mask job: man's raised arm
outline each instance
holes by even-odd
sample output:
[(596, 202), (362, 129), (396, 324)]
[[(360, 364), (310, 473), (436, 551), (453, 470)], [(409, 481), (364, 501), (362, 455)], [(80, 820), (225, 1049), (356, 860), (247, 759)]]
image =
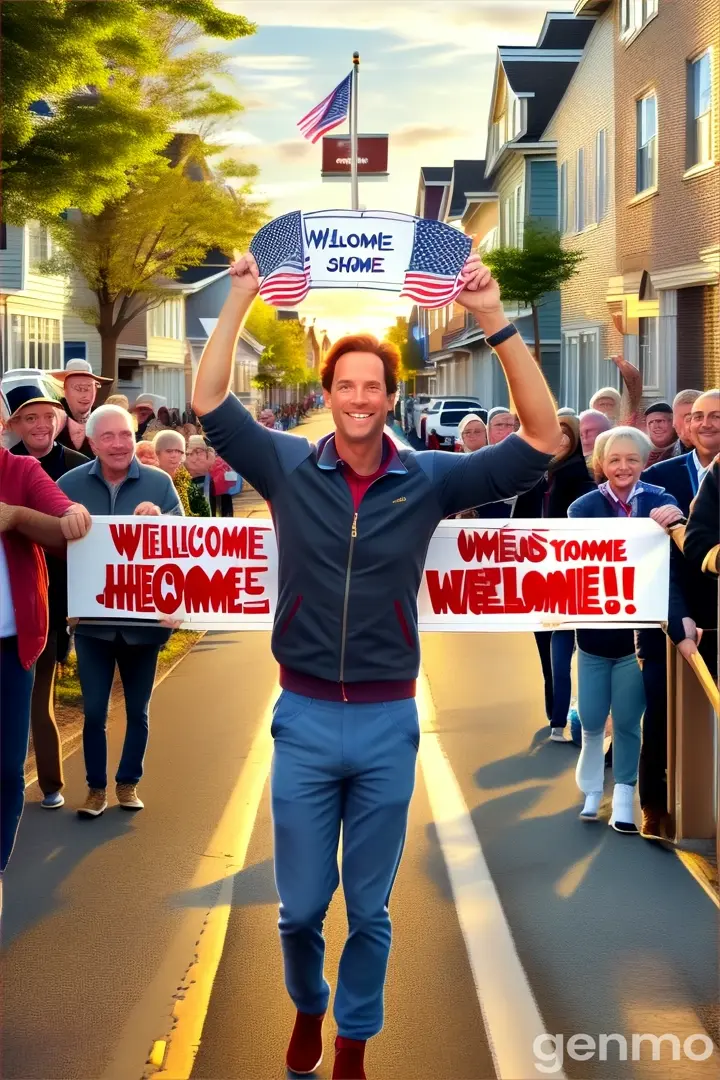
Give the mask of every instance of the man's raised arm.
[[(495, 350), (505, 373), (516, 412), (522, 425), (518, 433), (522, 439), (539, 451), (553, 455), (559, 450), (562, 434), (557, 418), (555, 404), (541, 369), (518, 333), (514, 332), (504, 313), (498, 286), (478, 255), (471, 255), (463, 271), (466, 287), (456, 300), (475, 317), (485, 334), (486, 340)], [(506, 332), (507, 337), (495, 344), (492, 339), (497, 336), (502, 337)]]
[(222, 404), (229, 393), (232, 379), (236, 342), (244, 320), (259, 290), (259, 272), (254, 257), (249, 252), (229, 268), (231, 287), (216, 326), (204, 351), (198, 367), (192, 402), (193, 409), (200, 416), (207, 414)]

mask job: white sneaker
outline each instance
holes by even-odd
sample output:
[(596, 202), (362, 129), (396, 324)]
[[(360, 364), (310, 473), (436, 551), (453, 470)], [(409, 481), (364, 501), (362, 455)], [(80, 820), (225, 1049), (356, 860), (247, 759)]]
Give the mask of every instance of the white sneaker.
[(581, 819), (590, 821), (597, 820), (601, 801), (603, 795), (602, 791), (586, 793), (585, 802), (583, 808), (579, 815)]
[(611, 817), (609, 823), (614, 830), (620, 833), (633, 835), (639, 832), (634, 820), (634, 804), (635, 786), (616, 783), (614, 787)]
[(563, 743), (568, 741), (565, 734), (565, 727), (551, 727), (550, 740), (551, 741), (559, 742)]

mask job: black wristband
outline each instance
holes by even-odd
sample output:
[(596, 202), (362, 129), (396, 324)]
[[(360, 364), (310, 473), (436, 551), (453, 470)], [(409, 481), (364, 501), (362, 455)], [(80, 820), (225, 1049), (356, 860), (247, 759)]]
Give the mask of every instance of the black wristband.
[(509, 324), (496, 333), (486, 338), (486, 343), (493, 348), (501, 344), (513, 336), (518, 333), (518, 331), (515, 325), (511, 323)]

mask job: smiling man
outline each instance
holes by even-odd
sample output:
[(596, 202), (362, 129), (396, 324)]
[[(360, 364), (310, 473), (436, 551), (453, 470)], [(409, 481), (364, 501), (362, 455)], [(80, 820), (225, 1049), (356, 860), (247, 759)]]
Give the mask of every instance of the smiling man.
[[(122, 680), (126, 706), (126, 734), (116, 776), (116, 797), (121, 808), (132, 811), (144, 809), (136, 789), (142, 775), (149, 730), (149, 709), (159, 652), (170, 636), (170, 630), (151, 623), (126, 619), (115, 622), (110, 619), (98, 623), (80, 621), (76, 628), (75, 641), (84, 712), (83, 744), (88, 788), (86, 800), (77, 812), (88, 819), (100, 816), (107, 807), (107, 715), (116, 665)], [(65, 475), (59, 482), (59, 488), (93, 515), (183, 515), (181, 504), (170, 477), (159, 469), (141, 464), (135, 459), (135, 436), (132, 418), (125, 408), (104, 404), (91, 415), (86, 430), (96, 460)]]
[(298, 1011), (286, 1062), (295, 1073), (312, 1073), (322, 1057), (322, 1025), (330, 990), (324, 976), (323, 920), (338, 883), (338, 844), (342, 827), (342, 874), (350, 930), (341, 961), (334, 1009), (338, 1030), (333, 1080), (363, 1080), (365, 1042), (383, 1027), (383, 992), (391, 938), (388, 902), (403, 848), (420, 734), (414, 693), (420, 658), (416, 603), (428, 546), (439, 520), (478, 504), (508, 498), (532, 487), (544, 474), (561, 437), (553, 402), (539, 367), (502, 311), (498, 286), (476, 255), (467, 260), (459, 302), (473, 313), (502, 362), (523, 428), (496, 446), (465, 455), (397, 449), (383, 431), (395, 401), (400, 354), (394, 346), (365, 335), (340, 339), (329, 352), (321, 374), (325, 403), (331, 409), (336, 430), (317, 444), (261, 426), (230, 392), (236, 339), (259, 287), (258, 266), (249, 254), (231, 267), (231, 290), (198, 368), (193, 405), (217, 451), (270, 502), (279, 546), (279, 595), (272, 641), (283, 690), (274, 710), (272, 790), (276, 880), (281, 902), (279, 923), (287, 989)]
[(95, 374), (89, 362), (80, 358), (69, 360), (64, 369), (50, 372), (53, 378), (62, 384), (64, 393), (61, 404), (66, 415), (66, 421), (58, 436), (58, 440), (62, 445), (80, 452), (88, 459), (94, 456), (85, 430), (96, 400), (98, 389), (102, 386), (109, 384), (112, 380)]

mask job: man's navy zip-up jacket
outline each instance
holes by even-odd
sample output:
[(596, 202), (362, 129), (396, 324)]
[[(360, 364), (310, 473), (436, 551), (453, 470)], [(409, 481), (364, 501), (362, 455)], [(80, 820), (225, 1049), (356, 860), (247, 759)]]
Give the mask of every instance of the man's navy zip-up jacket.
[(357, 684), (382, 683), (373, 695), (374, 701), (412, 695), (420, 664), (417, 601), (429, 541), (441, 519), (477, 505), (510, 497), (534, 486), (544, 474), (551, 459), (514, 434), (500, 444), (466, 455), (392, 448), (385, 472), (369, 486), (356, 514), (332, 435), (315, 446), (300, 437), (271, 430), (259, 425), (232, 393), (218, 408), (202, 417), (203, 427), (219, 454), (270, 503), (279, 551), (278, 603), (272, 639), (273, 654), (285, 671), (334, 684), (342, 701), (371, 700)]

